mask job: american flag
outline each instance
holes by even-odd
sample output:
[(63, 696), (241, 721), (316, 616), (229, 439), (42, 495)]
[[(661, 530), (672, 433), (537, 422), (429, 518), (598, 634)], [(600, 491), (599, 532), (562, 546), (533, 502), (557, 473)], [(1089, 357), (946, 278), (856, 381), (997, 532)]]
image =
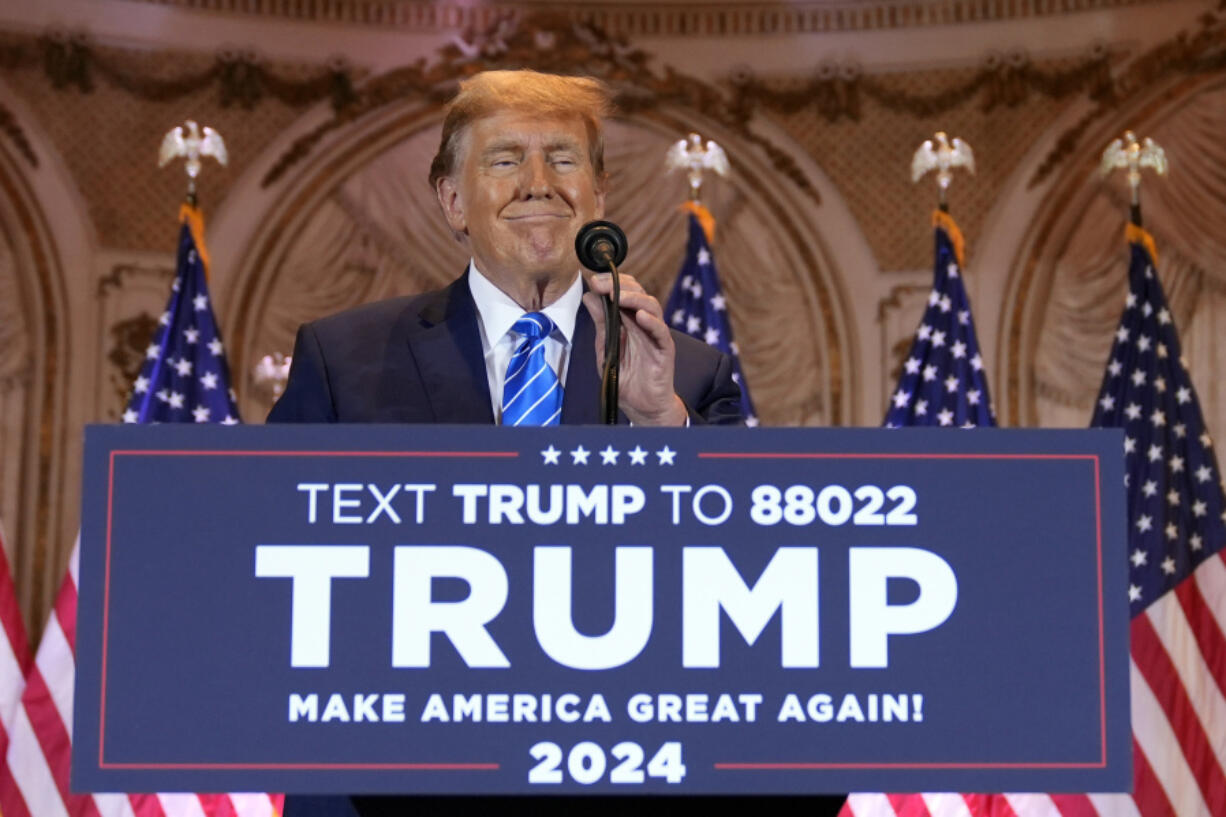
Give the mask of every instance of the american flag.
[(1126, 235), (1130, 246), (1129, 290), (1091, 426), (1124, 428), (1128, 501), (1131, 623), (1131, 691), (1134, 777), (1133, 794), (1013, 794), (851, 795), (843, 812), (844, 817), (923, 817), (948, 814), (969, 817), (1205, 817), (1226, 815), (1226, 558), (1226, 505), (1221, 477), (1166, 300), (1154, 267), (1155, 252), (1151, 236), (1131, 224)]
[[(0, 644), (0, 758), (5, 756), (14, 727), (30, 662), (30, 655), (26, 633), (5, 548), (0, 533), (0, 628), (4, 637)], [(10, 813), (10, 804), (5, 797), (15, 789), (11, 770), (7, 763), (0, 763), (0, 814)]]
[(731, 357), (733, 364), (733, 379), (741, 388), (741, 412), (748, 426), (758, 426), (758, 420), (741, 367), (738, 348), (733, 338), (727, 310), (727, 304), (720, 287), (715, 263), (709, 247), (709, 238), (699, 218), (713, 225), (711, 215), (701, 205), (690, 204), (688, 241), (683, 265), (663, 311), (673, 328), (703, 341)]
[(971, 309), (962, 277), (961, 255), (962, 237), (957, 225), (947, 213), (936, 211), (934, 215), (935, 251), (934, 281), (925, 310), (887, 411), (885, 427), (924, 426), (994, 426), (995, 422), (983, 363), (971, 315)]
[[(281, 812), (282, 796), (265, 794), (74, 794), (69, 791), (79, 552), (79, 540), (73, 550), (68, 571), (49, 620), (14, 717), (7, 755), (7, 772), (0, 776), (0, 809), (5, 817), (203, 817), (270, 817)], [(201, 219), (197, 209), (184, 205), (173, 291), (124, 414), (124, 422), (238, 422), (238, 412), (229, 384), (229, 374), (205, 282)]]

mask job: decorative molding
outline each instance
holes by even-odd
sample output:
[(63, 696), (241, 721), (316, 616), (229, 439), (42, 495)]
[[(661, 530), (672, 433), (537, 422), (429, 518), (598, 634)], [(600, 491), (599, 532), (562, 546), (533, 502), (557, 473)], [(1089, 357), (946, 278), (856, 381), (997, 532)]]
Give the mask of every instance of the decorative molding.
[(25, 160), (34, 168), (39, 167), (39, 161), (23, 130), (12, 112), (4, 105), (0, 103), (0, 132), (7, 136)]
[[(565, 15), (573, 22), (596, 24), (613, 35), (713, 37), (810, 34), (834, 32), (888, 30), (1037, 18), (1159, 3), (1165, 0), (815, 0), (783, 4), (769, 0), (757, 2), (714, 2), (620, 3), (595, 1), (570, 3)], [(517, 20), (545, 9), (557, 9), (557, 3), (526, 0), (477, 5), (457, 2), (428, 2), (424, 0), (128, 0), (132, 2), (189, 9), (194, 11), (344, 25), (431, 32), (468, 28), (480, 30), (507, 19)]]
[[(0, 68), (8, 70), (42, 68), (53, 88), (59, 91), (75, 90), (86, 95), (94, 90), (97, 77), (139, 99), (156, 102), (170, 101), (216, 85), (221, 107), (239, 106), (249, 111), (267, 96), (292, 106), (303, 107), (328, 98), (337, 110), (353, 102), (352, 86), (357, 74), (343, 62), (335, 60), (324, 66), (277, 72), (262, 64), (255, 54), (243, 51), (224, 50), (217, 52), (212, 64), (201, 70), (189, 70), (170, 77), (156, 75), (148, 70), (144, 51), (93, 45), (86, 33), (52, 30), (37, 38), (13, 34), (0, 35)], [(5, 129), (4, 111), (0, 108), (0, 129)]]
[(1039, 165), (1029, 180), (1028, 187), (1033, 188), (1047, 179), (1055, 168), (1077, 151), (1082, 137), (1090, 127), (1119, 109), (1121, 102), (1158, 83), (1178, 77), (1194, 77), (1222, 71), (1226, 65), (1226, 0), (1220, 0), (1216, 10), (1207, 12), (1198, 19), (1199, 28), (1179, 32), (1176, 36), (1151, 48), (1130, 62), (1118, 76), (1107, 76), (1107, 82), (1095, 85), (1089, 96), (1097, 105), (1060, 135), (1054, 147)]

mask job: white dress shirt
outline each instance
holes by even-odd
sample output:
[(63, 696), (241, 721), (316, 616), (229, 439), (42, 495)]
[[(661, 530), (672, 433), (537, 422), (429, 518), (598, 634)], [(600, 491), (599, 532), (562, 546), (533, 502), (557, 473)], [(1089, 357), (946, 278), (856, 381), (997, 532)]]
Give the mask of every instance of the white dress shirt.
[[(523, 337), (511, 328), (525, 313), (524, 309), (483, 275), (470, 259), (468, 282), (479, 317), (479, 326), (493, 413), (496, 423), (501, 423), (501, 402), (507, 366)], [(576, 274), (574, 282), (568, 290), (554, 302), (540, 310), (554, 323), (555, 328), (545, 341), (545, 354), (547, 362), (557, 375), (561, 385), (565, 387), (569, 356), (578, 310), (581, 306), (582, 292), (581, 276)]]

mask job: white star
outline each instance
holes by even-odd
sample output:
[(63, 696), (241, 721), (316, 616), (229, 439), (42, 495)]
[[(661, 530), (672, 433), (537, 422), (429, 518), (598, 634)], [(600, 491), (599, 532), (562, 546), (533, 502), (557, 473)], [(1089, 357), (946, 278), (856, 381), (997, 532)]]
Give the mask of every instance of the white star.
[(179, 409), (183, 408), (185, 395), (181, 393), (172, 391), (168, 401), (170, 408)]
[(172, 364), (176, 370), (179, 376), (187, 376), (191, 374), (192, 368), (192, 362), (185, 358), (183, 358)]
[(1160, 409), (1155, 408), (1150, 419), (1155, 428), (1163, 427), (1166, 423), (1166, 417), (1164, 413), (1162, 413)]
[(155, 359), (159, 356), (160, 348), (158, 344), (154, 343), (148, 346), (146, 350), (146, 359)]
[(1195, 475), (1198, 481), (1202, 483), (1207, 482), (1211, 476), (1211, 469), (1206, 465), (1202, 465), (1195, 471)]
[(1135, 386), (1139, 386), (1145, 382), (1146, 374), (1142, 368), (1138, 367), (1132, 374), (1131, 379)]
[(935, 380), (937, 372), (937, 366), (930, 364), (924, 368), (922, 376), (925, 381), (930, 381)]
[(1126, 298), (1126, 309), (1131, 308), (1135, 306), (1137, 302), (1137, 298), (1136, 294), (1130, 291)]
[(648, 452), (639, 445), (636, 445), (636, 447), (628, 452), (631, 465), (645, 465)]
[(1205, 516), (1207, 509), (1207, 504), (1202, 500), (1196, 500), (1192, 506), (1193, 515), (1199, 518)]
[(195, 422), (200, 423), (207, 422), (210, 414), (210, 409), (203, 405), (199, 405), (192, 411)]
[(1142, 335), (1137, 338), (1136, 344), (1139, 351), (1143, 352), (1148, 350), (1151, 344), (1151, 340), (1147, 335)]
[(972, 389), (967, 392), (967, 397), (969, 405), (977, 405), (980, 403), (981, 393), (978, 389)]
[(1161, 324), (1165, 325), (1171, 323), (1171, 318), (1169, 310), (1165, 307), (1158, 312), (1158, 319)]
[(1174, 575), (1176, 568), (1174, 560), (1168, 555), (1161, 564), (1161, 568), (1163, 572), (1169, 575)]
[(948, 426), (952, 425), (954, 413), (947, 408), (938, 413), (938, 421), (941, 426)]
[(130, 408), (123, 413), (123, 423), (136, 423), (138, 420), (138, 415), (136, 411)]
[(970, 361), (972, 367), (975, 371), (979, 371), (983, 368), (983, 364), (982, 360), (981, 355), (977, 353)]
[(1108, 370), (1113, 377), (1119, 375), (1122, 370), (1122, 364), (1118, 360), (1112, 359), (1108, 365)]
[[(1143, 315), (1146, 317), (1150, 316), (1153, 312), (1153, 307), (1147, 300), (1142, 306)], [(1147, 278), (1149, 276), (1147, 270)]]
[(556, 448), (552, 443), (548, 448), (541, 451), (540, 452), (543, 458), (543, 465), (555, 465), (559, 464), (559, 457), (562, 452)]
[(1180, 504), (1180, 493), (1175, 489), (1171, 489), (1167, 495), (1167, 500), (1170, 505), (1177, 506)]
[(1104, 411), (1111, 411), (1114, 407), (1115, 399), (1111, 394), (1106, 394), (1100, 399), (1099, 403), (1102, 407)]
[(208, 343), (208, 348), (211, 353), (216, 356), (220, 356), (223, 351), (223, 345), (219, 338), (215, 338)]
[(893, 398), (894, 406), (897, 408), (903, 408), (907, 406), (910, 400), (911, 394), (901, 389), (899, 389), (895, 394)]
[(934, 348), (939, 348), (945, 344), (946, 332), (937, 330), (932, 333), (932, 343)]
[(221, 421), (222, 425), (236, 425), (239, 421), (228, 413), (225, 418)]
[(1156, 444), (1152, 444), (1148, 451), (1148, 457), (1149, 461), (1154, 462), (1160, 459), (1162, 454), (1161, 448)]
[(710, 262), (710, 254), (704, 247), (697, 252), (697, 260), (700, 265), (708, 265)]
[(163, 388), (154, 394), (160, 402), (168, 402), (170, 398), (170, 393), (168, 389)]
[(741, 378), (738, 372), (733, 372), (730, 376), (733, 381), (739, 385), (741, 382)]
[(941, 293), (935, 288), (931, 290), (927, 300), (928, 306), (935, 306), (941, 299)]
[(170, 316), (169, 311), (165, 311), (159, 315), (158, 321), (159, 325), (165, 326), (169, 324)]
[(1152, 529), (1152, 517), (1148, 515), (1142, 515), (1137, 520), (1136, 525), (1139, 532), (1146, 532)]
[(702, 297), (703, 289), (701, 284), (699, 281), (695, 280), (691, 286), (690, 290), (694, 298), (697, 299)]
[(947, 392), (952, 393), (956, 391), (958, 387), (959, 381), (957, 377), (953, 375), (951, 375), (944, 380)]
[(1183, 471), (1184, 467), (1184, 461), (1182, 457), (1177, 456), (1173, 456), (1170, 461), (1170, 466), (1173, 473), (1178, 473)]
[(967, 348), (965, 343), (958, 339), (951, 347), (951, 354), (956, 360), (965, 357)]
[(1155, 495), (1157, 491), (1157, 483), (1152, 480), (1147, 480), (1143, 485), (1142, 490), (1143, 494), (1147, 497)]
[(1117, 330), (1116, 336), (1117, 340), (1122, 343), (1128, 339), (1129, 331), (1126, 327), (1122, 326)]
[(205, 374), (201, 375), (199, 379), (201, 384), (207, 391), (217, 387), (218, 375), (212, 372), (206, 372)]
[(1157, 345), (1157, 354), (1159, 358), (1164, 359), (1168, 357), (1168, 351), (1166, 345), (1160, 342)]
[(705, 332), (704, 337), (704, 341), (709, 345), (715, 345), (719, 339), (719, 330), (714, 327), (708, 327)]
[(1139, 405), (1135, 403), (1130, 403), (1125, 409), (1125, 414), (1129, 420), (1135, 420), (1139, 418), (1141, 414), (1141, 410)]
[(922, 324), (917, 331), (917, 337), (921, 340), (928, 340), (932, 332), (932, 327), (926, 324)]
[(572, 459), (572, 464), (577, 465), (581, 464), (585, 465), (588, 464), (588, 459), (590, 452), (581, 445), (569, 452)]
[(720, 292), (710, 298), (710, 303), (713, 309), (717, 311), (724, 311), (726, 307), (726, 302), (725, 298)]
[(916, 402), (915, 413), (918, 416), (927, 416), (927, 411), (928, 401), (922, 399)]
[(1173, 431), (1177, 438), (1182, 439), (1186, 436), (1186, 425), (1182, 423), (1176, 423), (1172, 428)]
[(758, 418), (754, 415), (751, 414), (746, 416), (745, 421), (746, 427), (756, 427), (760, 424)]
[(1207, 431), (1202, 431), (1202, 432), (1199, 438), (1200, 442), (1203, 446), (1207, 448), (1212, 447), (1212, 439)]
[(1202, 537), (1197, 533), (1192, 533), (1189, 537), (1189, 545), (1192, 551), (1199, 551), (1202, 549), (1203, 543)]
[(1183, 404), (1189, 402), (1191, 398), (1191, 389), (1185, 386), (1178, 389), (1176, 393), (1176, 398), (1179, 404)]
[(1141, 599), (1141, 591), (1138, 586), (1129, 584), (1129, 602), (1138, 601)]
[(207, 296), (201, 294), (193, 297), (193, 306), (195, 311), (201, 311), (207, 308), (208, 301)]
[(947, 313), (951, 310), (952, 306), (951, 300), (948, 295), (944, 295), (940, 298), (939, 307), (942, 313)]
[(686, 332), (692, 334), (698, 332), (701, 327), (701, 319), (695, 315), (688, 316), (686, 323)]
[(1165, 528), (1165, 533), (1167, 538), (1172, 541), (1177, 538), (1178, 532), (1176, 525), (1173, 523), (1168, 523)]
[(1134, 550), (1130, 557), (1130, 560), (1136, 568), (1145, 565), (1147, 562), (1147, 554), (1138, 548)]
[(1136, 442), (1135, 438), (1126, 435), (1124, 442), (1124, 450), (1125, 454), (1134, 453), (1136, 449)]
[(962, 325), (967, 325), (969, 322), (970, 314), (969, 310), (960, 310), (957, 314), (958, 321)]
[(686, 313), (684, 309), (678, 308), (673, 314), (671, 321), (672, 326), (680, 326), (685, 320)]
[(950, 278), (955, 278), (959, 277), (959, 271), (958, 267), (956, 263), (950, 263), (947, 268), (947, 273)]
[(134, 383), (134, 391), (141, 394), (146, 393), (150, 384), (150, 380), (142, 375), (137, 377), (136, 381)]
[(673, 465), (676, 452), (666, 445), (660, 450), (655, 452), (658, 459), (658, 465)]
[(606, 448), (600, 451), (601, 461), (601, 465), (617, 464), (618, 457), (620, 452), (616, 450), (609, 443)]
[(194, 327), (189, 327), (183, 331), (184, 337), (187, 344), (194, 344), (198, 341), (199, 335), (199, 330)]
[(909, 357), (904, 363), (904, 368), (907, 374), (913, 374), (918, 373), (920, 366), (920, 360), (914, 357)]
[(1154, 383), (1155, 389), (1160, 393), (1164, 393), (1166, 389), (1166, 383), (1165, 378), (1159, 376), (1155, 378)]

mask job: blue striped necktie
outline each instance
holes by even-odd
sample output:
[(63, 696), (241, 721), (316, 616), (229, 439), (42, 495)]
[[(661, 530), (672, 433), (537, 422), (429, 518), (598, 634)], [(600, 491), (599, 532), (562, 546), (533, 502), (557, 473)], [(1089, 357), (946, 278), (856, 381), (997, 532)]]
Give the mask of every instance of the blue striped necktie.
[(504, 385), (501, 412), (501, 423), (507, 426), (530, 426), (555, 425), (559, 423), (563, 398), (563, 389), (556, 374), (547, 362), (544, 348), (545, 340), (554, 329), (554, 323), (542, 312), (532, 312), (522, 316), (511, 328), (523, 338), (509, 361)]

